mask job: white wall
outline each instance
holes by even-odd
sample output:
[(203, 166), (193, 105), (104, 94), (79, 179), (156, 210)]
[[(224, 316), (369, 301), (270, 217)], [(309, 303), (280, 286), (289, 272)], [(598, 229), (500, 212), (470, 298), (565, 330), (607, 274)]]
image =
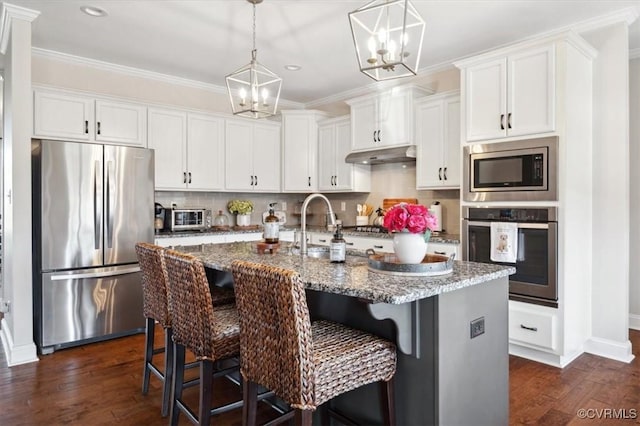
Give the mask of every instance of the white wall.
[[(11, 302), (11, 309), (2, 321), (1, 335), (8, 365), (15, 365), (37, 360), (36, 351), (32, 336), (33, 324), (32, 303), (31, 248), (31, 137), (32, 132), (31, 57), (31, 21), (35, 16), (27, 17), (29, 11), (4, 5), (3, 17), (10, 16), (10, 33), (3, 32), (3, 37), (9, 37), (8, 46), (6, 52), (4, 137), (3, 143), (4, 159), (3, 170), (4, 190), (3, 221), (4, 231), (3, 252), (4, 250), (3, 277), (5, 288), (5, 298)], [(6, 18), (3, 23), (7, 24)]]
[(593, 227), (592, 231), (594, 247), (592, 271), (593, 275), (592, 304), (592, 337), (584, 347), (587, 352), (628, 361), (633, 358), (628, 334), (629, 316), (629, 233), (630, 229), (629, 214), (629, 97), (628, 28), (626, 23), (619, 23), (584, 35), (585, 39), (598, 50), (598, 56), (594, 62), (593, 155)]
[(630, 274), (629, 308), (630, 316), (629, 323), (631, 328), (640, 330), (640, 261), (640, 216), (640, 58), (635, 58), (629, 62), (629, 83), (630, 105), (630, 211)]

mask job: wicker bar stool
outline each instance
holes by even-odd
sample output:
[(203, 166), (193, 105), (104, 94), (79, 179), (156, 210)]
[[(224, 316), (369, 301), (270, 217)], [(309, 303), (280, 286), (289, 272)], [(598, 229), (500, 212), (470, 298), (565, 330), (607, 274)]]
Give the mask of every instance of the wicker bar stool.
[[(194, 423), (209, 425), (211, 416), (225, 412), (242, 406), (242, 400), (212, 408), (212, 392), (215, 362), (239, 356), (239, 322), (236, 308), (232, 304), (213, 306), (212, 299), (203, 264), (198, 258), (171, 250), (165, 250), (164, 257), (168, 288), (168, 308), (172, 319), (174, 360), (173, 394), (170, 425), (177, 425), (181, 411)], [(186, 348), (192, 352), (200, 366), (199, 382), (200, 386), (198, 416), (182, 399), (184, 384), (184, 365)], [(223, 375), (230, 371), (217, 371), (215, 375)]]
[(395, 407), (393, 395), (393, 379), (396, 368), (396, 349), (394, 344), (381, 338), (328, 321), (318, 321), (311, 324), (303, 284), (298, 273), (294, 271), (242, 261), (233, 261), (232, 268), (236, 297), (236, 304), (240, 317), (241, 374), (245, 382), (243, 396), (245, 403), (243, 411), (243, 424), (253, 426), (256, 420), (256, 387), (261, 385), (270, 389), (294, 409), (279, 419), (283, 421), (295, 416), (298, 424), (311, 425), (313, 411), (319, 406), (334, 397), (369, 383), (380, 382), (380, 388), (384, 422), (390, 425), (395, 424)]
[[(146, 319), (143, 379), (142, 392), (145, 396), (148, 392), (151, 372), (163, 383), (161, 415), (168, 416), (171, 393), (171, 387), (173, 372), (173, 350), (171, 320), (168, 310), (167, 299), (167, 288), (163, 254), (165, 248), (149, 243), (137, 243), (135, 248), (141, 270), (143, 294), (143, 313)], [(219, 288), (212, 285), (211, 292), (214, 304), (224, 304), (234, 302), (235, 298), (233, 290)], [(164, 346), (155, 347), (155, 325), (156, 321), (165, 330)], [(165, 353), (163, 368), (153, 362), (154, 355)]]

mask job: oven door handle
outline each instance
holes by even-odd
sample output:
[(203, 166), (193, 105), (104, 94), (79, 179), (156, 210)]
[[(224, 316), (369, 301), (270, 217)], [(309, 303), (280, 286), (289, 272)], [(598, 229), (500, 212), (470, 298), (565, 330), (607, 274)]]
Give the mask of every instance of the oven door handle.
[[(549, 229), (549, 223), (517, 223), (518, 229)], [(491, 221), (468, 221), (467, 224), (469, 226), (473, 226), (490, 227)], [(506, 223), (512, 223), (510, 222), (503, 222)]]

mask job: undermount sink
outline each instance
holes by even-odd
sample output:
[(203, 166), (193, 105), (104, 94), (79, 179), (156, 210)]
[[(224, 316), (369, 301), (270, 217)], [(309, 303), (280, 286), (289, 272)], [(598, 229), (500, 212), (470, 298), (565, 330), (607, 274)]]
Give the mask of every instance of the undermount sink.
[[(329, 247), (323, 246), (307, 246), (307, 252), (306, 257), (309, 257), (323, 259), (328, 259), (330, 256)], [(293, 248), (290, 252), (294, 255), (300, 255), (300, 248)]]

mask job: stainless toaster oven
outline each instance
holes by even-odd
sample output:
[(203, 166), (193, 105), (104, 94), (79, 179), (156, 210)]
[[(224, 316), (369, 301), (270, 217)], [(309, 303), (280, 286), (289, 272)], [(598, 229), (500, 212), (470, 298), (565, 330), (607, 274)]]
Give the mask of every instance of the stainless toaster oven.
[(175, 231), (194, 230), (202, 230), (206, 229), (207, 225), (206, 221), (210, 211), (203, 208), (172, 208), (170, 209), (165, 209), (165, 217), (164, 224), (165, 230)]

